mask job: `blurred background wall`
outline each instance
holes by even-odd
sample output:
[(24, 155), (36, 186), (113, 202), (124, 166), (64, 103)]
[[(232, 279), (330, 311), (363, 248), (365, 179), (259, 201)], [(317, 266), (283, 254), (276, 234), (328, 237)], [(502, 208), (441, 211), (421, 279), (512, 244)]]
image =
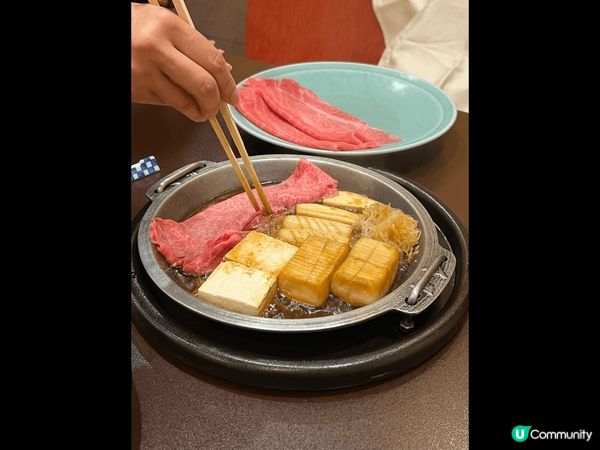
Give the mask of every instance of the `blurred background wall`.
[(208, 38), (216, 41), (217, 47), (223, 49), (227, 53), (239, 54), (244, 55), (246, 26), (247, 0), (186, 0), (186, 4), (195, 24), (196, 28)]
[(205, 36), (216, 41), (218, 47), (229, 53), (244, 54), (251, 58), (274, 64), (327, 60), (353, 61), (377, 64), (384, 49), (383, 34), (373, 11), (372, 0), (185, 0), (196, 26)]

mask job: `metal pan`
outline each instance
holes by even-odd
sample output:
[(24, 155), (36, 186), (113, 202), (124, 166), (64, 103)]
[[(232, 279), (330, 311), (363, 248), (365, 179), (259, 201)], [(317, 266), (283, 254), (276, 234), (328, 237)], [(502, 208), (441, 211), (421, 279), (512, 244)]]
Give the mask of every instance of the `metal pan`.
[(439, 245), (435, 225), (427, 211), (413, 195), (400, 185), (369, 169), (349, 163), (332, 159), (305, 155), (264, 155), (250, 158), (262, 182), (282, 181), (290, 175), (302, 158), (311, 161), (338, 181), (338, 189), (362, 193), (369, 197), (402, 210), (416, 219), (421, 230), (418, 255), (410, 265), (408, 278), (398, 287), (376, 302), (341, 314), (323, 317), (300, 319), (277, 319), (249, 316), (222, 309), (194, 296), (178, 285), (166, 272), (168, 263), (151, 242), (149, 235), (150, 224), (155, 217), (168, 218), (179, 221), (184, 220), (210, 200), (239, 188), (239, 182), (228, 161), (217, 163), (202, 161), (188, 165), (162, 179), (148, 190), (147, 195), (152, 202), (141, 221), (138, 236), (138, 248), (143, 266), (152, 280), (171, 300), (200, 315), (216, 321), (243, 328), (273, 332), (313, 332), (345, 327), (360, 323), (392, 311), (396, 311), (409, 316), (420, 314), (431, 305), (443, 290), (455, 270), (456, 260), (453, 254)]

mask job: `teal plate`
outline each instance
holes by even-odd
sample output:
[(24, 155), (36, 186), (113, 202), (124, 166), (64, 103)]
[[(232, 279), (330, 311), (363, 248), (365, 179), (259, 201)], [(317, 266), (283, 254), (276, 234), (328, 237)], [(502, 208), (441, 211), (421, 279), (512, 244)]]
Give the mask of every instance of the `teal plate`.
[[(447, 131), (455, 122), (457, 113), (455, 105), (446, 93), (430, 83), (419, 78), (391, 69), (373, 65), (341, 62), (315, 62), (281, 66), (258, 73), (252, 76), (267, 78), (291, 78), (312, 91), (323, 100), (377, 128), (403, 138), (401, 141), (371, 149), (344, 151), (336, 151), (312, 148), (285, 141), (261, 129), (248, 120), (235, 108), (230, 106), (233, 117), (238, 126), (253, 136), (278, 146), (306, 153), (330, 156), (362, 156), (391, 153), (416, 147), (436, 139)], [(239, 89), (245, 80), (238, 84)]]

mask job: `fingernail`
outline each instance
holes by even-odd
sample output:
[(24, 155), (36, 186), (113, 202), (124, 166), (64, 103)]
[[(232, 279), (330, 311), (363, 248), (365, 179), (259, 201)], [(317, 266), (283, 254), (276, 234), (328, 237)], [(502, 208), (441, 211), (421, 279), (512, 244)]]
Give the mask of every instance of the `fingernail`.
[(227, 66), (230, 71), (232, 69), (232, 65), (231, 65), (228, 63), (226, 63)]

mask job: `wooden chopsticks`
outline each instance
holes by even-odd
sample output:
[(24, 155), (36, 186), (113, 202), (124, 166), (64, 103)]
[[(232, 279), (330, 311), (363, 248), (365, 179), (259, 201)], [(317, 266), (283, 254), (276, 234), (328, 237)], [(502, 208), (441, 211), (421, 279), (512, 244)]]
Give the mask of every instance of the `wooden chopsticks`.
[[(251, 162), (248, 154), (239, 132), (228, 107), (225, 103), (221, 103), (220, 110), (223, 117), (243, 161), (253, 182), (262, 204), (268, 214), (273, 214), (272, 210), (264, 192), (261, 183)], [(235, 165), (237, 165), (237, 161), (235, 161)]]
[[(216, 118), (210, 118), (209, 120), (216, 134), (218, 139), (228, 158), (249, 199), (257, 212), (260, 208), (255, 197), (240, 167), (228, 141), (221, 127)], [(266, 205), (264, 209), (268, 209)]]
[[(272, 210), (255, 170), (252, 164), (238, 129), (235, 123), (228, 107), (225, 103), (221, 103), (220, 107), (220, 111), (225, 121), (227, 127), (238, 150), (266, 212), (272, 215)], [(259, 206), (248, 182), (240, 167), (231, 147), (217, 119), (210, 117), (209, 121), (234, 170), (255, 210), (261, 210)], [(184, 0), (172, 0), (178, 15), (194, 28), (195, 27)], [(149, 3), (160, 7), (158, 0), (149, 0)]]

